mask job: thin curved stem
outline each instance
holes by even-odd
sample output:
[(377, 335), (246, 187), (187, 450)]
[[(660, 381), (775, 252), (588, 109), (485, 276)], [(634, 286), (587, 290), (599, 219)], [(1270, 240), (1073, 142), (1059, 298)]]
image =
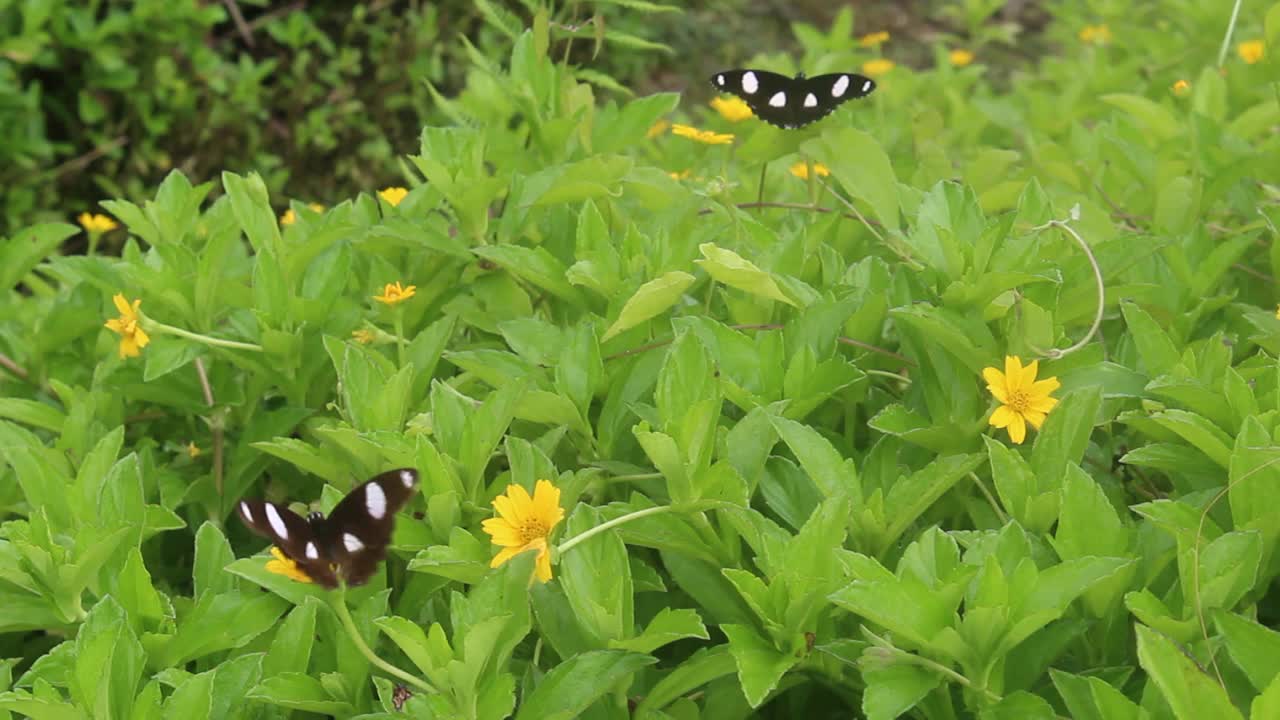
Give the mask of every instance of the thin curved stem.
[(438, 692), (429, 682), (402, 670), (381, 659), (372, 651), (364, 640), (356, 626), (345, 601), (346, 588), (344, 584), (335, 592), (327, 595), (331, 600), (330, 605), (339, 618), (342, 624), (359, 650), (371, 663), (385, 672), (398, 678), (428, 693)]
[(1074, 219), (1078, 214), (1078, 208), (1073, 208), (1072, 217), (1067, 220), (1052, 220), (1042, 225), (1032, 228), (1033, 231), (1039, 231), (1055, 227), (1059, 228), (1072, 237), (1084, 253), (1093, 272), (1097, 290), (1097, 306), (1093, 323), (1083, 338), (1069, 347), (1061, 350), (1053, 348), (1046, 351), (1029, 344), (1027, 345), (1046, 359), (1058, 359), (1082, 348), (1090, 342), (1100, 327), (1105, 312), (1105, 281), (1096, 258), (1088, 244), (1069, 224), (1070, 219)]
[(672, 506), (664, 505), (639, 510), (619, 517), (596, 526), (561, 543), (556, 550), (561, 554), (567, 552), (575, 546), (595, 536), (620, 525), (645, 517), (672, 511)]
[(143, 325), (144, 329), (157, 333), (174, 335), (213, 346), (257, 352), (264, 352), (263, 346), (211, 337), (159, 322), (147, 317)]

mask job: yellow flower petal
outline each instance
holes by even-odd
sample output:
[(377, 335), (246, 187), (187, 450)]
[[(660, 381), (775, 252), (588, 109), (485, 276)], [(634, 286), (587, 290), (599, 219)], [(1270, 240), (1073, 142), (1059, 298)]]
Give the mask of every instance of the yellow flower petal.
[(406, 188), (396, 186), (388, 187), (378, 191), (378, 195), (389, 204), (394, 207), (399, 205), (402, 200), (410, 193)]
[(949, 62), (956, 67), (964, 67), (972, 63), (975, 56), (970, 50), (956, 48), (950, 51), (949, 56)]
[(491, 542), (502, 548), (491, 561), (491, 567), (497, 567), (516, 555), (530, 549), (538, 550), (536, 573), (538, 579), (545, 582), (551, 579), (549, 536), (556, 526), (564, 518), (564, 510), (560, 506), (560, 490), (550, 481), (543, 479), (536, 482), (532, 497), (521, 485), (511, 484), (507, 486), (506, 493), (495, 498), (492, 503), (499, 516), (482, 521), (482, 529), (491, 536)]
[(1011, 390), (1021, 386), (1022, 370), (1021, 360), (1016, 356), (1006, 356), (1005, 369), (1006, 387)]
[(1265, 46), (1262, 40), (1251, 40), (1242, 42), (1237, 45), (1237, 52), (1240, 58), (1247, 64), (1255, 64), (1261, 60), (1265, 54)]
[(989, 424), (998, 428), (1003, 428), (1008, 426), (1015, 418), (1016, 414), (1006, 406), (1000, 405), (992, 414), (989, 420)]
[(539, 553), (536, 559), (535, 566), (535, 572), (537, 579), (541, 582), (548, 582), (552, 579), (551, 556), (549, 550), (543, 549)]
[(894, 62), (890, 60), (882, 58), (877, 58), (866, 62), (862, 64), (861, 68), (864, 74), (874, 78), (884, 75), (891, 71), (896, 66)]
[(1027, 423), (1037, 430), (1040, 429), (1046, 417), (1045, 413), (1029, 410), (1023, 413), (1023, 415)]
[(1026, 426), (1022, 416), (1015, 414), (1007, 429), (1009, 433), (1011, 441), (1017, 444), (1022, 444), (1026, 436)]
[(1060, 388), (1061, 384), (1057, 378), (1054, 377), (1032, 383), (1031, 394), (1039, 396), (1046, 396)]
[(731, 144), (736, 137), (732, 134), (724, 134), (701, 130), (688, 125), (676, 124), (671, 127), (672, 134), (691, 139), (704, 144)]
[(730, 122), (738, 122), (752, 117), (753, 113), (749, 105), (741, 99), (736, 97), (725, 98), (721, 97), (716, 97), (709, 103), (721, 116)]
[(997, 369), (993, 367), (988, 367), (983, 370), (983, 376), (988, 385), (988, 389), (998, 401), (1002, 403), (1006, 402), (1007, 393), (1006, 389), (1007, 387), (1005, 375)]

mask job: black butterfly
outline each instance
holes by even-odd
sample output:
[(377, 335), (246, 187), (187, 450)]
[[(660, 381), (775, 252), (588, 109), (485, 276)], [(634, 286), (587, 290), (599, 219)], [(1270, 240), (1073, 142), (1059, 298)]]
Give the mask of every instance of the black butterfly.
[(777, 127), (791, 129), (810, 124), (833, 112), (839, 105), (851, 98), (861, 98), (871, 93), (877, 87), (874, 81), (862, 75), (848, 73), (826, 74), (807, 79), (802, 72), (793, 78), (767, 71), (750, 69), (737, 69), (718, 73), (711, 78), (712, 84), (720, 91), (732, 93), (746, 102), (756, 116)]
[(267, 538), (292, 560), (315, 582), (327, 588), (338, 587), (340, 577), (350, 586), (365, 584), (385, 557), (394, 525), (395, 514), (415, 492), (419, 477), (417, 470), (406, 468), (382, 473), (355, 488), (338, 503), (328, 517), (318, 512), (310, 513), (305, 519), (283, 506), (260, 500), (240, 500), (237, 512), (246, 526), (255, 533)]

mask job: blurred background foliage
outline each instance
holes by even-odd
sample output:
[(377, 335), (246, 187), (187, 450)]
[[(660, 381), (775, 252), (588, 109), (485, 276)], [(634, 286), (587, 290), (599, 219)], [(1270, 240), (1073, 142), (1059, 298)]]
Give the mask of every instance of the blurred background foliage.
[[(517, 33), (532, 20), (529, 4), (511, 0), (381, 0), (364, 3), (249, 0), (0, 0), (0, 236), (36, 222), (69, 219), (109, 197), (144, 199), (170, 170), (179, 169), (195, 182), (214, 178), (221, 170), (261, 172), (273, 196), (327, 204), (371, 188), (402, 182), (397, 157), (413, 149), (422, 126), (444, 120), (432, 93), (450, 97), (465, 86), (475, 57), (506, 58)], [(957, 39), (973, 45), (1001, 45), (1005, 71), (1037, 55), (1036, 37), (1049, 16), (1045, 4), (1031, 1), (969, 0), (963, 3), (871, 1), (844, 3), (823, 1), (703, 0), (679, 4), (681, 12), (658, 11), (660, 3), (611, 0), (556, 3), (551, 21), (561, 57), (567, 52), (602, 95), (690, 89), (697, 99), (711, 94), (700, 80), (723, 64), (756, 54), (795, 50), (797, 24), (826, 29), (843, 6), (856, 5), (858, 31), (887, 30), (897, 39), (890, 51), (898, 62), (926, 64), (937, 40)]]

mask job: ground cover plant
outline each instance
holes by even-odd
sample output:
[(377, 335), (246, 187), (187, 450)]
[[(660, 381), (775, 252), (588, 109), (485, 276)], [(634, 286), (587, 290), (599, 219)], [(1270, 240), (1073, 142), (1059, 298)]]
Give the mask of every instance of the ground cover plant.
[[(19, 228), (0, 252), (0, 717), (65, 718), (753, 718), (1280, 718), (1279, 541), (1280, 537), (1280, 250), (1280, 6), (1165, 1), (1050, 5), (1052, 55), (995, 83), (983, 57), (1014, 38), (995, 19), (1000, 3), (973, 0), (950, 8), (968, 32), (938, 39), (927, 67), (895, 64), (892, 35), (843, 10), (828, 27), (796, 25), (800, 54), (725, 58), (724, 67), (874, 77), (875, 91), (798, 130), (772, 127), (698, 75), (687, 94), (626, 95), (590, 64), (609, 38), (534, 1), (484, 17), (511, 44), (501, 57), (469, 48), (465, 88), (433, 97), (443, 122), (424, 128), (401, 187), (377, 185), (327, 208), (273, 194), (261, 172), (226, 172), (207, 182), (173, 171), (145, 202), (106, 199), (79, 220)], [(395, 519), (387, 557), (362, 584), (365, 554)], [(598, 2), (640, 17), (671, 10), (642, 0)], [(309, 526), (284, 511), (329, 513)], [(60, 251), (79, 232), (89, 252)]]

